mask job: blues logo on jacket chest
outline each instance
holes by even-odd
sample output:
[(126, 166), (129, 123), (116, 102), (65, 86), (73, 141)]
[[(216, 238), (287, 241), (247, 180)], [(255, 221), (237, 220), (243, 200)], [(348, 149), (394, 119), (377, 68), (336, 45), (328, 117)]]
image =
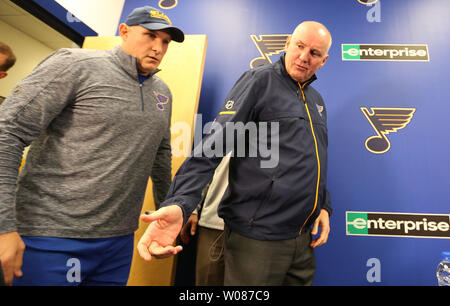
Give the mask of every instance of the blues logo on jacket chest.
[(163, 111), (165, 110), (165, 105), (169, 102), (169, 98), (165, 95), (155, 91), (153, 91), (153, 93), (157, 101), (157, 102), (156, 106), (158, 110)]

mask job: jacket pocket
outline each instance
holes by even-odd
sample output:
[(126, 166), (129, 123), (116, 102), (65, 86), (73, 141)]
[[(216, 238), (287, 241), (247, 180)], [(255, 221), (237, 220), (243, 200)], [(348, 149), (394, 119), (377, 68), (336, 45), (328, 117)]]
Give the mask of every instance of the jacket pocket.
[(256, 207), (256, 208), (249, 217), (248, 224), (250, 228), (252, 227), (256, 217), (261, 208), (267, 203), (268, 203), (272, 195), (274, 182), (274, 179), (272, 179), (262, 199)]

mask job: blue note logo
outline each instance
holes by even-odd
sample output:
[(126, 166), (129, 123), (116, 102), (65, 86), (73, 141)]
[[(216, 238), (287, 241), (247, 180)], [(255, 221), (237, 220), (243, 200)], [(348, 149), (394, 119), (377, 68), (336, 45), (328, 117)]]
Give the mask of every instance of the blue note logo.
[(320, 116), (322, 117), (322, 114), (324, 110), (324, 106), (316, 104), (317, 108), (318, 111)]
[(271, 56), (277, 55), (281, 53), (285, 50), (286, 43), (289, 36), (288, 34), (275, 34), (271, 35), (259, 35), (259, 37), (256, 35), (250, 35), (251, 38), (258, 50), (261, 55), (261, 57), (254, 58), (251, 62), (250, 65), (251, 68), (255, 68), (263, 65), (268, 64), (273, 62)]
[(150, 16), (153, 18), (157, 18), (162, 19), (166, 21), (171, 25), (172, 25), (172, 23), (168, 16), (163, 13), (159, 11), (155, 11), (151, 10), (150, 12)]
[(378, 2), (378, 0), (356, 0), (360, 3), (366, 5), (370, 5), (374, 4)]
[(163, 111), (164, 111), (164, 105), (168, 103), (169, 102), (169, 98), (166, 96), (160, 93), (153, 91), (153, 93), (157, 100), (158, 101), (157, 106), (158, 110)]
[(412, 108), (371, 108), (371, 112), (366, 108), (361, 106), (361, 110), (364, 114), (377, 134), (376, 136), (371, 136), (366, 140), (365, 145), (368, 151), (377, 154), (381, 154), (389, 151), (391, 145), (387, 135), (390, 133), (394, 133), (401, 129), (405, 128), (409, 124), (412, 119), (416, 109)]
[(178, 0), (160, 0), (159, 3), (159, 7), (163, 9), (171, 9), (177, 6), (178, 2)]

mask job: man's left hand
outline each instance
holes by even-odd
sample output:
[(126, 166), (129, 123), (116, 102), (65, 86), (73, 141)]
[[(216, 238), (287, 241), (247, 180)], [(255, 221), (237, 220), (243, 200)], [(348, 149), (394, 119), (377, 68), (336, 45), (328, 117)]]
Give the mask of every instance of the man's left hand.
[(312, 241), (310, 245), (313, 248), (323, 245), (327, 242), (329, 233), (330, 233), (330, 226), (329, 215), (327, 211), (323, 209), (322, 209), (317, 219), (315, 220), (311, 234), (314, 235), (312, 236), (317, 235), (319, 231), (319, 227), (321, 228), (320, 235), (319, 237), (313, 240)]

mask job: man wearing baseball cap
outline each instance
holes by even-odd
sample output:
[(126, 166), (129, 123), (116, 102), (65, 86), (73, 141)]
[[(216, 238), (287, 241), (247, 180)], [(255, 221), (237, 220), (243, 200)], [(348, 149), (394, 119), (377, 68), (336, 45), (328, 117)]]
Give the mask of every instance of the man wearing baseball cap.
[(184, 42), (184, 33), (179, 29), (173, 26), (171, 21), (165, 14), (158, 10), (154, 8), (149, 6), (144, 6), (146, 7), (137, 8), (133, 10), (127, 18), (125, 22), (128, 26), (134, 26), (138, 25), (152, 31), (161, 30), (166, 30), (171, 36), (173, 41), (180, 42)]
[[(156, 74), (171, 41), (183, 42), (184, 33), (174, 26), (164, 13), (152, 7), (142, 7), (134, 10), (119, 28), (122, 44), (110, 50), (61, 49), (50, 55), (39, 64), (30, 75), (17, 84), (0, 108), (0, 165), (2, 174), (0, 178), (0, 260), (7, 285), (123, 285), (127, 283), (133, 253), (134, 237), (149, 177), (153, 180), (154, 197), (157, 207), (164, 198), (171, 183), (171, 162), (170, 129), (172, 98), (169, 88)], [(24, 169), (18, 174), (23, 148), (31, 144)]]
[(141, 74), (145, 76), (156, 70), (166, 52), (170, 41), (184, 42), (184, 35), (181, 30), (173, 26), (169, 18), (162, 12), (150, 6), (145, 6), (132, 11), (124, 23), (119, 26), (119, 31), (123, 41), (121, 47), (127, 53), (136, 56), (138, 68)]

